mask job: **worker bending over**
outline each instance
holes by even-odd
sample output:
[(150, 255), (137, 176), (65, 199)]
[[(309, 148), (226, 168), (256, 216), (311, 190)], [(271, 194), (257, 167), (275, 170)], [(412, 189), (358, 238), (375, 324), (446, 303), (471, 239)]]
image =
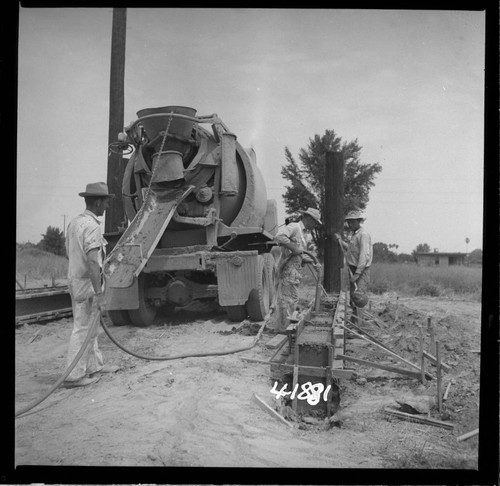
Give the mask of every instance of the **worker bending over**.
[(365, 220), (360, 211), (351, 211), (344, 217), (351, 234), (349, 242), (344, 242), (339, 234), (335, 232), (335, 237), (342, 246), (349, 271), (350, 293), (350, 304), (355, 316), (357, 316), (357, 308), (366, 306), (367, 298), (367, 288), (370, 281), (370, 266), (372, 262), (372, 249), (371, 236), (361, 225)]
[[(107, 185), (103, 182), (87, 184), (85, 192), (79, 193), (85, 199), (86, 209), (69, 223), (66, 234), (66, 250), (69, 261), (68, 268), (68, 286), (72, 301), (73, 319), (73, 330), (71, 335), (67, 357), (67, 366), (71, 364), (84, 342), (89, 330), (100, 318), (103, 306), (103, 295), (101, 277), (101, 269), (105, 255), (105, 247), (107, 243), (102, 234), (98, 217), (102, 216), (109, 205), (109, 201), (113, 194), (109, 194)], [(68, 388), (90, 385), (99, 379), (99, 372), (116, 372), (119, 367), (104, 366), (102, 354), (98, 347), (97, 339), (99, 326), (95, 326), (95, 333), (82, 356), (64, 382), (64, 386)]]
[(312, 261), (309, 257), (303, 255), (303, 251), (306, 250), (306, 242), (304, 236), (304, 230), (309, 231), (322, 224), (319, 211), (313, 208), (309, 208), (301, 212), (302, 216), (298, 222), (291, 222), (285, 225), (275, 236), (274, 241), (280, 246), (282, 251), (278, 267), (278, 282), (276, 298), (275, 316), (273, 326), (275, 331), (283, 331), (288, 325), (288, 321), (295, 309), (299, 299), (298, 292), (298, 288), (301, 278), (301, 269), (303, 264)]

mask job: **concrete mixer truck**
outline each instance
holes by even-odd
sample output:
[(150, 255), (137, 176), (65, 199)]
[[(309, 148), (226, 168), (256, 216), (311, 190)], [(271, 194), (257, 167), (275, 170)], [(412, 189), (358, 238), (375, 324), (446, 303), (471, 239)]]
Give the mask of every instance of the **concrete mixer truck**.
[(132, 154), (126, 164), (122, 187), (122, 198), (128, 223), (103, 264), (106, 309), (114, 325), (131, 324), (137, 326), (150, 326), (161, 308), (163, 314), (188, 305), (196, 299), (216, 299), (231, 320), (263, 320), (273, 300), (276, 274), (275, 260), (271, 252), (273, 238), (277, 229), (277, 208), (275, 200), (268, 200), (264, 180), (257, 166), (254, 150), (245, 150), (217, 115), (197, 116), (194, 108), (176, 106), (142, 109), (134, 120), (119, 137), (118, 147), (129, 147)]

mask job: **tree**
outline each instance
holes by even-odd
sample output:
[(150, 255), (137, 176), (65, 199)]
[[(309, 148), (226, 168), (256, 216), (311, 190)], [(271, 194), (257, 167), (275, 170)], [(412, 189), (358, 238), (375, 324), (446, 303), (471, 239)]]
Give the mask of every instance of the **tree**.
[(473, 263), (475, 264), (479, 263), (482, 263), (482, 253), (483, 253), (481, 249), (475, 249), (469, 254), (468, 259), (469, 263)]
[[(370, 164), (364, 164), (360, 163), (361, 148), (356, 140), (347, 143), (335, 134), (334, 130), (326, 130), (323, 136), (317, 134), (310, 138), (308, 146), (299, 150), (299, 164), (294, 158), (289, 149), (285, 146), (285, 156), (287, 163), (281, 168), (281, 175), (291, 184), (285, 188), (283, 199), (288, 213), (296, 213), (301, 210), (311, 207), (319, 209), (324, 219), (325, 209), (324, 187), (326, 151), (342, 152), (345, 163), (344, 172), (344, 214), (354, 209), (364, 210), (368, 202), (370, 188), (374, 186), (374, 177), (383, 169), (378, 163)], [(324, 242), (324, 228), (313, 230), (313, 239), (321, 255)]]
[(396, 253), (391, 250), (391, 248), (397, 249), (399, 245), (393, 244), (388, 245), (385, 243), (379, 242), (374, 243), (372, 248), (373, 250), (373, 262), (376, 263), (382, 262), (387, 263), (393, 263), (397, 261), (398, 257)]
[(42, 235), (42, 240), (38, 243), (38, 247), (43, 250), (61, 256), (65, 256), (66, 252), (65, 247), (65, 239), (63, 233), (59, 228), (48, 226), (46, 233)]
[(414, 258), (412, 255), (404, 253), (401, 253), (397, 255), (398, 261), (400, 263), (409, 263), (414, 262)]
[(417, 246), (412, 252), (412, 256), (416, 262), (416, 253), (430, 253), (431, 251), (431, 247), (426, 243), (421, 243), (417, 245)]

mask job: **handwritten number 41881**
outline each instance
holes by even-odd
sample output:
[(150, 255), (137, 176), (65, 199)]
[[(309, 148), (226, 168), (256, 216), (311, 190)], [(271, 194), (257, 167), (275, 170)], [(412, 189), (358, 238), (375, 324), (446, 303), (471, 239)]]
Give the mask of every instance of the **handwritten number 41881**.
[[(321, 399), (321, 394), (323, 394), (323, 399), (326, 403), (328, 394), (332, 385), (328, 385), (326, 389), (322, 383), (317, 383), (313, 385), (311, 382), (307, 382), (301, 385), (302, 391), (297, 395), (297, 399), (302, 400), (306, 400), (309, 405), (317, 405)], [(277, 388), (277, 383), (275, 380), (273, 387), (270, 392), (275, 395), (276, 400), (289, 395), (292, 400), (295, 398), (299, 385), (295, 384), (293, 391), (286, 391), (287, 385), (286, 383), (278, 392)]]

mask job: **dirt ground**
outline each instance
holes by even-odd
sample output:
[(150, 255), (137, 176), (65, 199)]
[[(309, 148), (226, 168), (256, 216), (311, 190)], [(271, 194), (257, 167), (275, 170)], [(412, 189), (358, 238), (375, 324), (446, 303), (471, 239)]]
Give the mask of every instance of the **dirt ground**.
[[(254, 348), (243, 352), (224, 356), (186, 358), (170, 361), (144, 361), (122, 352), (102, 333), (99, 340), (106, 362), (122, 367), (116, 374), (102, 376), (96, 384), (80, 389), (58, 389), (43, 403), (15, 421), (15, 465), (107, 466), (162, 466), (332, 468), (477, 468), (478, 436), (458, 443), (457, 437), (478, 427), (479, 399), (480, 323), (480, 302), (431, 298), (401, 298), (385, 295), (372, 297), (370, 311), (379, 321), (379, 327), (373, 321), (363, 324), (365, 329), (410, 361), (418, 363), (418, 324), (426, 325), (429, 315), (442, 348), (442, 358), (452, 369), (443, 377), (443, 389), (452, 382), (441, 415), (434, 404), (429, 417), (453, 423), (453, 430), (390, 418), (381, 411), (386, 407), (400, 409), (397, 400), (410, 395), (436, 397), (436, 379), (421, 385), (418, 379), (354, 364), (347, 366), (357, 371), (357, 378), (340, 382), (341, 401), (335, 422), (295, 422), (289, 427), (260, 408), (252, 398), (255, 393), (273, 408), (278, 404), (270, 391), (273, 385), (267, 364), (244, 361), (242, 356), (267, 361), (275, 351), (264, 346), (273, 336), (265, 331)], [(114, 327), (109, 328), (119, 342), (138, 353), (156, 355), (218, 351), (252, 344), (259, 325), (248, 321), (238, 324), (227, 321), (224, 313), (213, 306), (178, 313), (148, 328)], [(42, 324), (26, 325), (16, 328), (16, 410), (27, 405), (51, 387), (64, 371), (67, 347), (72, 325), (71, 318)], [(347, 339), (347, 353), (368, 359), (362, 340)], [(372, 352), (374, 359), (391, 361)], [(428, 363), (428, 370), (435, 375), (435, 368)]]

